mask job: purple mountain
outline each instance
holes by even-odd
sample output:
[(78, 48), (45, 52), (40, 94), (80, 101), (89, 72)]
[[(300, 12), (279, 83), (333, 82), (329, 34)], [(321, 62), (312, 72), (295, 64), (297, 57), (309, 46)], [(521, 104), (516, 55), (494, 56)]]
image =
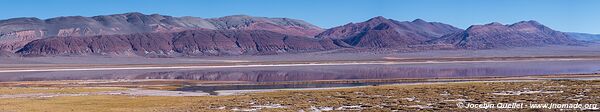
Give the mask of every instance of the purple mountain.
[(0, 50), (11, 51), (17, 50), (27, 43), (33, 40), (57, 36), (61, 37), (70, 36), (90, 36), (101, 35), (124, 34), (158, 32), (178, 32), (188, 30), (202, 29), (221, 30), (265, 30), (290, 35), (311, 37), (323, 31), (321, 28), (301, 20), (285, 18), (277, 18), (255, 17), (241, 15), (229, 16), (218, 18), (205, 19), (194, 17), (175, 17), (155, 14), (147, 15), (140, 13), (127, 13), (123, 14), (108, 15), (89, 17), (74, 16), (64, 17), (60, 17), (43, 20), (35, 18), (19, 18), (4, 20), (0, 20)]
[(570, 37), (564, 33), (551, 29), (535, 21), (523, 21), (510, 25), (505, 25), (498, 23), (493, 23), (482, 25), (475, 25), (462, 32), (457, 32), (443, 36), (443, 37), (429, 41), (429, 43), (442, 44), (452, 44), (459, 48), (474, 49), (508, 48), (513, 47), (526, 47), (535, 46), (558, 45), (576, 45), (582, 43)]
[(429, 22), (419, 19), (401, 22), (381, 17), (376, 17), (360, 23), (351, 23), (325, 30), (300, 20), (284, 18), (276, 18), (254, 17), (242, 15), (228, 16), (219, 18), (205, 19), (193, 17), (175, 17), (159, 15), (146, 15), (139, 13), (122, 14), (88, 17), (73, 16), (69, 17), (61, 17), (42, 20), (34, 18), (19, 18), (0, 21), (0, 50), (0, 56), (16, 56), (20, 55), (31, 56), (72, 55), (124, 55), (153, 57), (158, 56), (197, 56), (274, 54), (308, 52), (324, 51), (342, 48), (361, 48), (391, 50), (465, 49), (485, 49), (538, 46), (557, 45), (580, 45), (585, 42), (573, 39), (573, 35), (553, 30), (535, 21), (525, 21), (509, 25), (494, 23), (483, 25), (475, 25), (463, 30), (446, 24), (435, 22)]
[(60, 55), (119, 55), (142, 56), (180, 56), (233, 55), (258, 54), (275, 54), (301, 52), (321, 51), (339, 48), (330, 39), (319, 39), (287, 35), (270, 31), (260, 30), (191, 30), (174, 33), (143, 33), (119, 35), (107, 35), (80, 37), (57, 37), (40, 39), (29, 43), (22, 49), (17, 52), (24, 55), (35, 56)]
[(359, 23), (352, 23), (342, 26), (329, 29), (316, 36), (318, 38), (326, 38), (342, 40), (347, 46), (369, 48), (382, 48), (405, 47), (412, 45), (420, 44), (424, 42), (450, 33), (463, 31), (461, 29), (445, 24), (434, 22), (428, 22), (418, 19), (411, 22), (401, 22), (381, 17), (376, 17), (367, 21)]

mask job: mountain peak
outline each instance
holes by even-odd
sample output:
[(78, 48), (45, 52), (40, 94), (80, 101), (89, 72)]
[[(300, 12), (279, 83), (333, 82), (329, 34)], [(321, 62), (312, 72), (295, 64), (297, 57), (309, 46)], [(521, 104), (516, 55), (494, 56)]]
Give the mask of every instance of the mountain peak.
[(527, 25), (540, 26), (544, 26), (542, 24), (534, 20), (531, 20), (527, 21), (521, 21), (513, 24), (510, 26), (523, 25)]
[(253, 18), (253, 16), (240, 14), (238, 15), (233, 15), (221, 17), (219, 18)]
[(531, 20), (527, 21), (522, 21), (517, 23), (517, 24), (520, 23), (529, 23), (536, 24), (540, 24), (540, 23), (534, 20)]
[(420, 23), (424, 23), (428, 22), (422, 19), (416, 19), (411, 22)]
[(134, 16), (140, 16), (145, 15), (145, 14), (138, 12), (127, 12), (129, 13), (124, 13), (120, 15)]
[(473, 25), (468, 28), (467, 27), (467, 31), (471, 31), (475, 30), (486, 29), (497, 27), (501, 27), (505, 26), (504, 24), (497, 22), (493, 22), (491, 23), (490, 23), (482, 25)]
[(375, 22), (388, 21), (388, 19), (382, 16), (379, 16), (372, 18), (366, 21), (369, 22)]
[(492, 25), (497, 26), (504, 25), (502, 23), (496, 22), (491, 22), (493, 23), (489, 23), (485, 25)]

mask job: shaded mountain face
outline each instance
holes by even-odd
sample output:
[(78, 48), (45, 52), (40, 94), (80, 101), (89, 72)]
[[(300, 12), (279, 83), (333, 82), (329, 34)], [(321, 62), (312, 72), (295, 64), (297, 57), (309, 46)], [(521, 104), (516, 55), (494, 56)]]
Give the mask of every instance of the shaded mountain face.
[(522, 47), (556, 45), (575, 45), (580, 44), (580, 42), (570, 37), (564, 33), (551, 29), (535, 21), (524, 21), (509, 25), (505, 25), (498, 23), (492, 23), (484, 25), (475, 25), (462, 32), (457, 32), (443, 36), (443, 37), (429, 41), (430, 44), (452, 44), (459, 48), (472, 49), (484, 49), (499, 48)]
[(19, 18), (4, 20), (0, 20), (0, 50), (5, 50), (12, 51), (17, 50), (30, 41), (47, 37), (60, 36), (58, 37), (73, 36), (88, 36), (101, 35), (124, 34), (155, 32), (175, 32), (198, 29), (227, 30), (233, 29), (242, 30), (264, 30), (276, 32), (289, 35), (311, 37), (323, 31), (321, 28), (300, 20), (284, 18), (275, 18), (255, 17), (240, 15), (218, 18), (206, 19), (194, 17), (174, 17), (156, 14), (150, 15), (146, 15), (139, 13), (128, 13), (124, 14), (108, 15), (89, 17), (74, 16), (66, 17), (60, 17), (43, 20), (35, 18)]
[(600, 35), (598, 34), (593, 34), (579, 33), (575, 33), (569, 32), (571, 33), (565, 33), (570, 37), (578, 40), (585, 41), (596, 42), (600, 42)]
[(342, 40), (346, 46), (366, 48), (382, 48), (403, 47), (407, 47), (410, 45), (422, 44), (424, 42), (450, 33), (463, 31), (462, 30), (446, 24), (432, 22), (428, 22), (418, 19), (411, 22), (401, 22), (381, 17), (376, 17), (367, 21), (359, 23), (352, 23), (342, 26), (329, 29), (316, 36), (318, 38), (327, 38), (339, 40)]
[(107, 35), (80, 37), (57, 37), (40, 39), (29, 43), (22, 49), (16, 52), (23, 55), (36, 56), (59, 55), (107, 55), (130, 56), (193, 56), (216, 55), (235, 55), (258, 54), (275, 54), (301, 52), (320, 51), (338, 48), (330, 39), (319, 39), (294, 36), (263, 30), (192, 30), (175, 33), (144, 33), (120, 35)]

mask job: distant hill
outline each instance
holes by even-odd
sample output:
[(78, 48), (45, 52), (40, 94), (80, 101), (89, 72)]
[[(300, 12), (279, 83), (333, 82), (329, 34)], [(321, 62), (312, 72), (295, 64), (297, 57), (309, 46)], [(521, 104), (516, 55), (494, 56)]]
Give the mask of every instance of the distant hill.
[(580, 33), (576, 33), (570, 32), (566, 34), (569, 35), (569, 36), (578, 40), (587, 41), (596, 42), (600, 42), (600, 34), (594, 34)]
[(493, 23), (482, 25), (476, 25), (469, 27), (466, 31), (458, 32), (443, 36), (440, 38), (428, 41), (431, 43), (442, 44), (452, 44), (459, 48), (474, 49), (508, 48), (513, 47), (528, 47), (535, 46), (558, 45), (577, 45), (582, 43), (570, 37), (566, 34), (549, 28), (535, 21), (524, 21), (509, 25), (505, 25), (498, 23)]
[(419, 19), (409, 22), (408, 21), (402, 22), (396, 21), (391, 19), (387, 19), (383, 17), (376, 17), (367, 21), (359, 23), (353, 23), (329, 29), (316, 36), (318, 38), (326, 38), (342, 40), (346, 44), (353, 47), (374, 48), (408, 47), (410, 45), (415, 45), (450, 33), (462, 31), (463, 30), (446, 24), (433, 22), (429, 22)]

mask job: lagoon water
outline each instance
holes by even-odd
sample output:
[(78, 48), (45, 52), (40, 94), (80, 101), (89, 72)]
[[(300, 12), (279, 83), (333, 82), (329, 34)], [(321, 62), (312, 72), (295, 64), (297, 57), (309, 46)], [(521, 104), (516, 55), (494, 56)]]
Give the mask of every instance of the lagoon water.
[(459, 78), (482, 77), (505, 77), (539, 75), (568, 74), (577, 74), (596, 73), (600, 72), (600, 60), (580, 60), (576, 61), (535, 61), (513, 62), (490, 62), (468, 63), (421, 64), (380, 64), (358, 65), (316, 66), (269, 67), (241, 68), (186, 69), (140, 70), (116, 70), (94, 71), (74, 71), (52, 72), (32, 72), (10, 73), (0, 73), (0, 82), (15, 81), (40, 81), (63, 80), (130, 80), (153, 79), (186, 80), (211, 81), (233, 81), (242, 83), (231, 84), (211, 85), (189, 85), (177, 89), (177, 91), (195, 91), (208, 93), (212, 95), (219, 95), (219, 91), (286, 89), (309, 88), (319, 88), (342, 87), (364, 86), (405, 83), (422, 83), (420, 82), (359, 82), (351, 81), (348, 83), (321, 83), (273, 84), (267, 85), (255, 83), (274, 82), (289, 82), (333, 80), (356, 80), (389, 79), (416, 78), (430, 79), (441, 78)]
[(302, 81), (329, 80), (350, 80), (373, 79), (417, 78), (457, 78), (480, 77), (501, 77), (516, 76), (539, 75), (562, 74), (595, 73), (600, 71), (600, 60), (578, 60), (576, 61), (535, 61), (513, 62), (494, 62), (472, 63), (456, 63), (434, 64), (405, 64), (357, 65), (317, 66), (270, 67), (242, 68), (224, 68), (202, 69), (173, 69), (151, 70), (118, 70), (96, 71), (76, 71), (54, 72), (32, 72), (10, 73), (0, 73), (0, 81), (4, 82), (9, 81), (28, 81), (51, 80), (126, 80), (149, 79), (173, 79), (190, 80), (213, 81), (240, 81), (252, 83), (255, 82), (279, 82)]

